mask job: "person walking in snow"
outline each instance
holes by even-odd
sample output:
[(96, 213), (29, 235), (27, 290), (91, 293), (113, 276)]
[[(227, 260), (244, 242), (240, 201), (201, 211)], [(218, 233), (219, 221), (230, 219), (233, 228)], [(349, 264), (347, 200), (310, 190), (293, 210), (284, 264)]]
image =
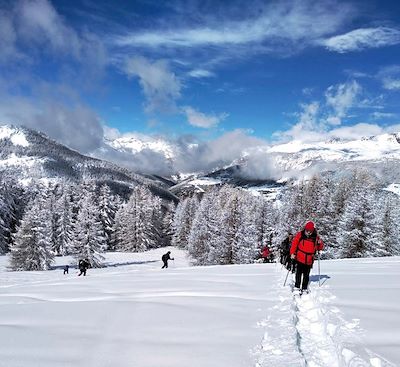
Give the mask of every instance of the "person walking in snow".
[(269, 262), (271, 253), (269, 248), (268, 245), (265, 245), (261, 250), (261, 258), (262, 258), (264, 263), (265, 263)]
[(170, 257), (171, 252), (169, 250), (167, 253), (162, 256), (162, 260), (164, 264), (162, 268), (162, 269), (164, 268), (168, 268), (168, 260), (173, 260), (175, 259)]
[(306, 223), (306, 224), (303, 230), (297, 233), (292, 242), (290, 253), (291, 259), (296, 262), (295, 289), (299, 290), (300, 294), (307, 290), (309, 281), (309, 276), (314, 260), (315, 254), (323, 249), (324, 244), (317, 234), (314, 223), (310, 221)]
[(295, 270), (295, 261), (292, 261), (290, 254), (290, 250), (293, 239), (293, 236), (291, 232), (288, 232), (288, 236), (286, 238), (281, 244), (281, 262), (285, 267), (286, 269), (290, 271), (291, 270), (293, 274)]
[(78, 264), (78, 265), (80, 272), (78, 275), (79, 276), (83, 275), (86, 276), (86, 272), (90, 265), (87, 259), (81, 259)]
[(65, 265), (64, 268), (64, 275), (67, 274), (68, 274), (69, 270), (69, 265)]

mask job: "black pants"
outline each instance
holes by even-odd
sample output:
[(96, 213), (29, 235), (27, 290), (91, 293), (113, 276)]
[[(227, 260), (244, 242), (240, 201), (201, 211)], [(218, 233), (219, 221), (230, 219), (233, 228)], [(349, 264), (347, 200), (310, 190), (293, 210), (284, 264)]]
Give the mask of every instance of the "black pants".
[(301, 287), (304, 291), (308, 288), (309, 278), (310, 271), (312, 267), (311, 265), (307, 265), (299, 262), (297, 262), (296, 267), (295, 286), (296, 288), (300, 288), (300, 284), (302, 279), (302, 283)]
[(81, 272), (77, 275), (79, 276), (83, 274), (85, 277), (86, 275), (86, 270), (88, 269), (84, 268), (81, 268), (80, 271)]
[(162, 262), (164, 262), (164, 264), (162, 268), (163, 269), (164, 268), (168, 268), (168, 260)]

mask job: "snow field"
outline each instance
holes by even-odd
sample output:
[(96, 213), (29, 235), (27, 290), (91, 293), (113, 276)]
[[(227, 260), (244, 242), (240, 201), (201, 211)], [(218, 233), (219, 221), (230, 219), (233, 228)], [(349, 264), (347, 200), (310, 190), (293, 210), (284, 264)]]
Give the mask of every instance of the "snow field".
[(336, 367), (391, 367), (395, 365), (364, 347), (363, 333), (359, 326), (360, 320), (355, 318), (347, 322), (340, 310), (331, 303), (337, 298), (329, 290), (330, 286), (321, 281), (322, 287), (318, 288), (318, 276), (312, 276), (309, 288), (311, 292), (300, 296), (291, 292), (295, 280), (289, 280), (290, 286), (284, 289), (283, 285), (286, 273), (283, 269), (279, 280), (281, 287), (277, 284), (277, 289), (279, 304), (272, 307), (268, 312), (269, 316), (261, 324), (265, 329), (265, 334), (258, 352), (258, 360), (255, 367), (274, 366), (278, 367), (283, 366)]
[(283, 287), (286, 271), (276, 264), (189, 267), (185, 252), (169, 247), (175, 260), (170, 262), (169, 269), (161, 269), (160, 256), (169, 249), (159, 249), (141, 253), (107, 253), (106, 268), (89, 269), (87, 277), (77, 277), (77, 268), (70, 268), (70, 274), (63, 276), (62, 265), (74, 263), (70, 257), (57, 258), (56, 270), (44, 272), (7, 272), (7, 256), (0, 257), (0, 367), (53, 367), (79, 365), (91, 367), (182, 367), (267, 367), (392, 367), (400, 364), (400, 345), (399, 258), (359, 259), (321, 262), (322, 277), (320, 289), (315, 273), (311, 275), (310, 294), (294, 298), (290, 285), (292, 281), (289, 276), (287, 287)]

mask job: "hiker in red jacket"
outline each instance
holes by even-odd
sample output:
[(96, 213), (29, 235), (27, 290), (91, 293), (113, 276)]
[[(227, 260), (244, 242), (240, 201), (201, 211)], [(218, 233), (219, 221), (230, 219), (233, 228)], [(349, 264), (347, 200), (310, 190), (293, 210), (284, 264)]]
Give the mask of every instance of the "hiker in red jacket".
[(267, 245), (266, 245), (262, 248), (261, 252), (261, 256), (263, 260), (264, 264), (265, 263), (269, 262), (269, 258), (271, 253)]
[[(290, 251), (291, 259), (295, 260), (297, 264), (295, 286), (301, 293), (308, 288), (310, 270), (311, 270), (314, 260), (315, 254), (323, 249), (323, 243), (317, 234), (314, 223), (310, 221), (305, 224), (304, 230), (298, 232), (292, 242)], [(302, 280), (301, 289), (300, 288), (301, 279)]]

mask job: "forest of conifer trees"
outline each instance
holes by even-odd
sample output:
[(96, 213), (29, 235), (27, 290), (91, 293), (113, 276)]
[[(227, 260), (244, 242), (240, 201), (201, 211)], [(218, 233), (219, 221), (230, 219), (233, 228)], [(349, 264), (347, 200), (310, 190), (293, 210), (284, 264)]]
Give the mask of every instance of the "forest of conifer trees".
[(14, 182), (3, 182), (0, 187), (0, 253), (10, 253), (10, 270), (50, 270), (55, 256), (72, 255), (77, 261), (82, 258), (88, 259), (92, 267), (103, 267), (104, 251), (136, 252), (171, 245), (187, 250), (193, 265), (206, 265), (252, 263), (259, 257), (262, 246), (268, 245), (276, 256), (279, 251), (279, 246), (289, 233), (299, 231), (307, 220), (313, 220), (316, 224), (319, 234), (326, 244), (323, 258), (338, 258), (400, 255), (400, 199), (396, 194), (383, 190), (378, 178), (363, 170), (355, 170), (339, 176), (327, 175), (287, 184), (274, 202), (261, 196), (255, 196), (246, 190), (223, 185), (182, 197), (177, 206), (155, 195), (144, 185), (135, 186), (130, 193), (124, 195), (113, 192), (108, 185), (87, 181), (77, 184), (66, 182), (45, 186), (35, 182), (27, 188), (20, 187)]

